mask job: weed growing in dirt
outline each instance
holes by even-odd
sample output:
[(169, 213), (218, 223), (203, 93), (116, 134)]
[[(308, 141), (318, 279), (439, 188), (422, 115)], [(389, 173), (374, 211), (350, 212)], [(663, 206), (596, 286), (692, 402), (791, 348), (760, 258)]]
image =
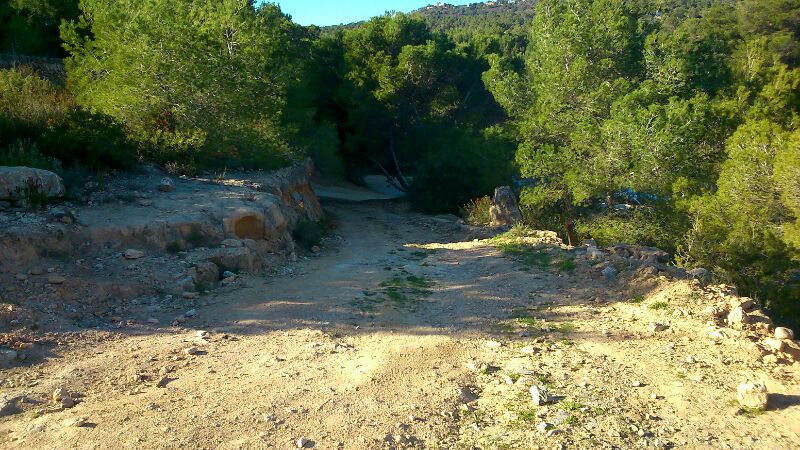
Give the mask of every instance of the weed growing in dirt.
[(665, 310), (669, 308), (669, 304), (667, 302), (663, 301), (658, 301), (648, 305), (649, 309), (654, 310)]
[(561, 333), (569, 333), (573, 332), (576, 328), (576, 327), (573, 323), (569, 322), (564, 322), (558, 324), (553, 327), (553, 330), (558, 332)]
[(736, 399), (731, 399), (728, 403), (729, 405), (738, 408), (735, 414), (749, 418), (754, 418), (764, 413), (765, 411), (756, 408), (752, 408), (740, 405)]
[(644, 296), (640, 295), (638, 295), (628, 301), (631, 303), (638, 304), (644, 302)]
[(584, 405), (578, 402), (574, 401), (565, 401), (560, 403), (561, 406), (565, 409), (569, 411), (578, 411), (585, 407), (584, 406)]
[(495, 323), (497, 324), (492, 324), (490, 329), (492, 334), (508, 335), (516, 333), (517, 329), (514, 325), (506, 323)]
[(523, 410), (517, 412), (517, 421), (527, 423), (532, 423), (536, 422), (536, 412), (532, 410)]
[(364, 297), (355, 299), (350, 304), (363, 311), (370, 312), (374, 311), (378, 305), (387, 301), (391, 303), (393, 307), (400, 309), (407, 309), (413, 313), (417, 304), (424, 298), (429, 296), (434, 292), (430, 289), (434, 283), (423, 276), (415, 276), (407, 273), (403, 276), (398, 275), (380, 283), (378, 292), (365, 292)]
[(521, 378), (521, 374), (519, 373), (513, 372), (515, 373), (509, 373), (508, 376), (511, 381), (515, 383)]
[(573, 259), (564, 259), (559, 263), (558, 268), (560, 271), (565, 272), (570, 272), (574, 271), (576, 267)]
[(502, 243), (497, 244), (497, 248), (501, 250), (503, 254), (517, 261), (523, 265), (523, 269), (528, 270), (534, 267), (543, 269), (549, 266), (549, 255), (543, 251), (534, 249), (533, 247), (527, 245), (515, 243)]

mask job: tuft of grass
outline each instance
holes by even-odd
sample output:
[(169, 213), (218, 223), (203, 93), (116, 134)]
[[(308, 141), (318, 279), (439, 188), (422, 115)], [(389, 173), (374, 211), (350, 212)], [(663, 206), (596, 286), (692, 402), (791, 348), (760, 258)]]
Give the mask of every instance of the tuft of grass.
[(508, 242), (497, 244), (497, 248), (501, 250), (503, 254), (517, 261), (522, 264), (524, 269), (528, 270), (534, 267), (540, 268), (542, 269), (548, 267), (550, 263), (549, 256), (546, 252), (534, 249), (532, 246), (516, 243), (511, 243)]
[(563, 272), (570, 272), (574, 271), (576, 267), (573, 259), (563, 259), (558, 265), (558, 269)]
[(669, 308), (669, 304), (667, 302), (663, 301), (656, 301), (658, 302), (651, 303), (648, 307), (649, 309), (654, 310), (665, 310)]
[(573, 332), (576, 328), (576, 327), (573, 323), (569, 322), (565, 322), (557, 324), (553, 328), (554, 330), (560, 333), (569, 333)]
[(643, 295), (638, 295), (629, 300), (630, 303), (639, 304), (644, 302), (644, 300), (645, 300)]
[(736, 415), (740, 415), (749, 418), (754, 418), (758, 416), (763, 414), (765, 411), (755, 408), (750, 408), (742, 405), (735, 399), (731, 399), (728, 403), (730, 406), (738, 408)]
[(462, 214), (469, 224), (477, 226), (487, 226), (491, 224), (492, 219), (490, 211), (492, 203), (490, 196), (484, 196), (471, 201), (462, 207)]
[(577, 411), (581, 410), (584, 406), (584, 405), (578, 402), (574, 401), (565, 401), (560, 404), (564, 409), (571, 411)]
[(534, 423), (536, 420), (536, 412), (532, 410), (523, 410), (517, 412), (517, 421), (525, 423)]
[(519, 373), (513, 372), (515, 373), (509, 373), (508, 375), (509, 379), (510, 379), (515, 383), (521, 378), (521, 374)]

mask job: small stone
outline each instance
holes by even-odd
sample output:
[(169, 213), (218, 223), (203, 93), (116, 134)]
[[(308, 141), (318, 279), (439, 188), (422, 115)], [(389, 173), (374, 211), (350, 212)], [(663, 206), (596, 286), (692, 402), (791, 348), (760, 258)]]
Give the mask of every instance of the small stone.
[(302, 437), (298, 439), (297, 439), (295, 443), (298, 449), (299, 448), (309, 448), (313, 447), (313, 442), (306, 438)]
[(762, 381), (758, 381), (754, 382), (748, 382), (740, 384), (737, 388), (737, 399), (742, 406), (757, 410), (766, 410), (768, 405), (768, 391), (764, 382)]
[(538, 386), (534, 385), (529, 390), (534, 405), (539, 406), (546, 404), (550, 401), (550, 397), (547, 389), (542, 386)]
[(174, 185), (172, 180), (168, 177), (163, 177), (165, 178), (162, 178), (157, 188), (159, 191), (164, 192), (172, 192), (174, 189)]
[(784, 343), (781, 339), (769, 337), (762, 341), (764, 345), (768, 349), (773, 352), (779, 352), (783, 351), (784, 347)]
[(67, 390), (63, 387), (58, 387), (60, 388), (55, 389), (53, 393), (52, 394), (52, 398), (54, 402), (60, 402), (62, 398), (69, 396), (69, 394)]
[(47, 279), (48, 283), (54, 285), (59, 285), (63, 284), (66, 280), (67, 279), (63, 276), (56, 274), (52, 274), (47, 277)]
[(19, 273), (15, 275), (15, 278), (19, 281), (25, 281), (29, 278), (27, 274)]
[(776, 327), (774, 334), (775, 338), (783, 340), (790, 340), (794, 339), (794, 333), (791, 329), (784, 327)]
[(605, 276), (608, 281), (614, 281), (618, 274), (618, 270), (611, 266), (609, 266), (607, 267), (601, 271), (602, 275)]
[(730, 311), (729, 315), (728, 313), (727, 321), (730, 326), (737, 329), (741, 329), (743, 325), (747, 324), (750, 321), (747, 314), (742, 306), (737, 306)]
[(631, 384), (632, 387), (641, 387), (645, 385), (640, 381), (638, 380), (634, 380)]
[(734, 297), (729, 300), (729, 303), (732, 309), (740, 307), (745, 311), (749, 311), (755, 307), (756, 303), (752, 298), (746, 297)]
[(196, 309), (192, 309), (183, 314), (185, 317), (190, 318), (188, 317), (193, 317), (197, 315), (197, 311)]
[(88, 421), (85, 417), (79, 417), (77, 418), (68, 419), (63, 422), (63, 426), (66, 427), (82, 427), (86, 425)]
[(668, 329), (669, 327), (668, 325), (656, 322), (651, 322), (648, 326), (648, 330), (652, 333), (654, 333), (664, 331)]
[(322, 250), (321, 249), (319, 246), (315, 245), (311, 248), (312, 253), (318, 253)]
[(537, 431), (538, 431), (543, 434), (545, 434), (545, 433), (553, 428), (553, 425), (549, 423), (545, 422), (540, 422), (536, 427)]
[(180, 295), (185, 299), (195, 299), (199, 298), (199, 293), (195, 292), (184, 292)]
[(149, 324), (158, 324), (159, 322), (160, 321), (156, 318), (149, 317), (146, 321)]
[(223, 274), (223, 278), (228, 278), (237, 276), (234, 273), (230, 271), (224, 271)]
[(125, 259), (132, 260), (139, 259), (145, 256), (144, 252), (134, 249), (128, 249), (124, 251), (123, 256)]
[(59, 387), (53, 392), (52, 397), (53, 401), (57, 404), (60, 404), (62, 408), (69, 408), (74, 407), (75, 403), (69, 392), (63, 387)]
[(485, 342), (485, 346), (489, 348), (498, 348), (502, 346), (502, 343), (495, 341), (491, 340), (493, 341), (489, 341)]
[(195, 355), (199, 353), (199, 349), (196, 347), (193, 346), (185, 349), (184, 348), (184, 353), (188, 355)]

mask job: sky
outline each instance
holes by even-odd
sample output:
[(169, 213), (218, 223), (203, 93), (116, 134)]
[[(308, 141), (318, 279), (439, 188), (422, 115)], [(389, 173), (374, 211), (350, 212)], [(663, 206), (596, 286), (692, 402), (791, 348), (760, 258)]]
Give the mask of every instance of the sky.
[[(313, 25), (324, 26), (350, 23), (368, 19), (389, 11), (409, 12), (442, 0), (269, 0), (279, 4), (283, 12), (292, 16), (294, 22), (304, 25)], [(450, 0), (443, 2), (455, 5), (460, 5), (478, 2), (480, 0)]]

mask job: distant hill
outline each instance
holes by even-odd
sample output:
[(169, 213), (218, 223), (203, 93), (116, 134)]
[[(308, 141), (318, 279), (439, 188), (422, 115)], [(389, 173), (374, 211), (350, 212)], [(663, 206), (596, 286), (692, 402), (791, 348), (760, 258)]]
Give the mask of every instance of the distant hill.
[(452, 33), (459, 34), (464, 31), (474, 32), (507, 30), (522, 26), (532, 19), (536, 0), (498, 0), (459, 6), (452, 5), (445, 3), (439, 3), (422, 8), (412, 13), (420, 15), (426, 19), (433, 29), (451, 34)]
[[(501, 53), (507, 55), (518, 55), (523, 52), (527, 42), (528, 29), (525, 25), (533, 19), (536, 0), (498, 0), (459, 6), (443, 3), (437, 3), (419, 9), (409, 14), (421, 16), (432, 29), (449, 35), (455, 42), (464, 43), (468, 42), (478, 47), (485, 53)], [(363, 22), (321, 28), (323, 33), (327, 33), (359, 27)]]

